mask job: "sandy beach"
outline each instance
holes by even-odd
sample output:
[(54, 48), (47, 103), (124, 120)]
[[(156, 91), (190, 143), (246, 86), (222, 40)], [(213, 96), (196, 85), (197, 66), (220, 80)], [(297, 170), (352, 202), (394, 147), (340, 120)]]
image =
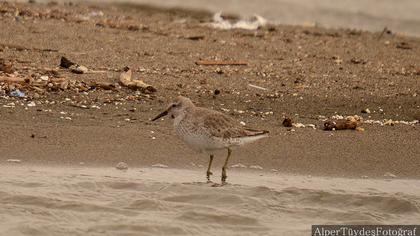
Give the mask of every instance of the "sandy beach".
[[(0, 221), (0, 235), (138, 235), (139, 231), (147, 235), (207, 235), (211, 234), (242, 235), (308, 235), (311, 224), (416, 224), (420, 215), (419, 169), (420, 165), (420, 95), (420, 42), (418, 38), (401, 36), (389, 31), (378, 32), (344, 29), (328, 29), (310, 26), (262, 25), (253, 30), (216, 28), (212, 12), (177, 9), (169, 10), (130, 4), (33, 4), (0, 2), (0, 172)], [(229, 167), (227, 187), (213, 188), (204, 182), (208, 156), (193, 151), (175, 136), (171, 119), (150, 122), (177, 95), (187, 96), (197, 105), (223, 112), (248, 126), (270, 131), (270, 137), (234, 151)], [(362, 119), (358, 123), (359, 129), (323, 131), (324, 123), (356, 116)], [(126, 65), (131, 68), (134, 78), (141, 80), (154, 89), (133, 89), (120, 84), (119, 77)], [(63, 56), (87, 69), (83, 74), (59, 65)], [(215, 158), (213, 179), (219, 180), (221, 166), (226, 153), (221, 152)], [(243, 65), (200, 65), (201, 61), (238, 62)], [(128, 171), (122, 171), (114, 167), (120, 162), (127, 163)], [(292, 118), (293, 127), (283, 127), (284, 117)], [(224, 17), (234, 24), (241, 19), (230, 15)]]

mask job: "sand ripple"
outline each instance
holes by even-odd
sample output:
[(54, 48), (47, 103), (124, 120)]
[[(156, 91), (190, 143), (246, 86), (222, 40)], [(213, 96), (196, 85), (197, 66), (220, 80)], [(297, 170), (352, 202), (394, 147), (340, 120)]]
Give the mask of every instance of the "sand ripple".
[(208, 183), (196, 182), (204, 177), (201, 172), (190, 171), (145, 169), (141, 171), (132, 171), (124, 172), (102, 168), (81, 169), (67, 168), (10, 166), (0, 168), (2, 175), (0, 185), (0, 235), (7, 235), (221, 235), (307, 235), (312, 224), (334, 224), (338, 223), (357, 224), (383, 224), (387, 223), (404, 224), (415, 223), (420, 217), (420, 191), (414, 188), (420, 183), (414, 180), (383, 180), (308, 178), (296, 176), (267, 175), (262, 177), (251, 173), (235, 173), (238, 177), (230, 181), (237, 183), (214, 189)]

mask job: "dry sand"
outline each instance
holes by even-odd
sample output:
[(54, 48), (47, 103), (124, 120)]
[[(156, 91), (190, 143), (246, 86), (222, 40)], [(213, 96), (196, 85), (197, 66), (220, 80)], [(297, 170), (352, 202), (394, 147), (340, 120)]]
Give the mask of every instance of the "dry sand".
[(260, 171), (231, 171), (230, 179), (233, 184), (222, 187), (213, 187), (203, 182), (202, 171), (152, 168), (134, 168), (124, 172), (113, 168), (86, 168), (82, 167), (64, 168), (57, 168), (17, 165), (0, 166), (1, 175), (0, 184), (0, 231), (2, 235), (163, 235), (309, 235), (311, 224), (417, 224), (420, 217), (420, 192), (418, 180), (386, 180), (310, 177), (291, 175), (264, 173)]
[[(211, 13), (179, 10), (165, 11), (143, 6), (121, 5), (115, 6), (11, 4), (0, 3), (0, 58), (11, 61), (18, 77), (38, 79), (45, 75), (72, 80), (79, 85), (90, 84), (95, 81), (116, 83), (121, 69), (127, 65), (134, 69), (134, 76), (158, 88), (156, 93), (146, 94), (123, 88), (109, 91), (90, 87), (85, 92), (76, 88), (40, 91), (25, 85), (19, 88), (26, 93), (26, 99), (9, 97), (10, 86), (0, 82), (0, 116), (0, 235), (103, 235), (174, 234), (307, 235), (311, 224), (324, 223), (379, 223), (416, 224), (419, 218), (420, 129), (418, 124), (409, 125), (400, 123), (390, 126), (363, 123), (364, 131), (322, 131), (323, 116), (362, 114), (365, 120), (383, 120), (411, 121), (420, 119), (420, 41), (416, 38), (351, 30), (330, 30), (314, 27), (274, 26), (254, 30), (216, 30), (204, 24), (211, 22)], [(166, 103), (179, 94), (189, 97), (198, 105), (221, 111), (253, 127), (270, 130), (270, 137), (233, 152), (231, 164), (258, 165), (262, 170), (230, 168), (227, 187), (213, 188), (203, 182), (207, 157), (193, 152), (174, 136), (170, 119), (152, 124), (150, 119), (165, 107)], [(101, 73), (75, 74), (58, 67), (62, 55)], [(245, 60), (248, 66), (199, 66), (194, 63), (199, 59), (214, 60)], [(316, 129), (281, 127), (284, 116), (292, 117), (295, 122), (316, 125)], [(217, 156), (214, 167), (214, 181), (218, 180), (222, 154)], [(118, 171), (113, 167), (122, 160), (130, 166), (127, 172)], [(156, 163), (167, 165), (167, 169), (145, 169)], [(21, 163), (10, 163), (7, 159), (19, 159)], [(257, 89), (248, 84), (264, 87), (268, 90)], [(367, 108), (371, 110), (370, 114), (360, 112)], [(0, 71), (0, 76), (11, 76)]]

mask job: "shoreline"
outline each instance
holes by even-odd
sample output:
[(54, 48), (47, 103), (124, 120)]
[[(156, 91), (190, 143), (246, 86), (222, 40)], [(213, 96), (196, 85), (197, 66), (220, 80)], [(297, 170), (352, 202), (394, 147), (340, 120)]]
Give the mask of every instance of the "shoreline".
[[(148, 6), (166, 11), (176, 9), (187, 12), (208, 12), (212, 14), (221, 11), (228, 14), (246, 18), (257, 14), (267, 19), (274, 24), (300, 26), (319, 26), (335, 30), (340, 29), (350, 29), (374, 32), (381, 32), (385, 27), (397, 34), (413, 37), (420, 37), (420, 32), (415, 25), (419, 24), (420, 20), (415, 11), (420, 5), (414, 1), (405, 1), (404, 5), (397, 4), (392, 1), (383, 1), (379, 4), (374, 1), (359, 1), (355, 3), (337, 3), (333, 1), (310, 1), (304, 0), (296, 1), (286, 0), (276, 1), (274, 0), (262, 1), (258, 7), (251, 1), (243, 1), (239, 7), (235, 1), (215, 1), (211, 2), (203, 1), (158, 1), (144, 0), (120, 1), (106, 1), (105, 4), (116, 5), (131, 5), (135, 7), (139, 6), (143, 8)], [(93, 4), (102, 4), (104, 1), (89, 1)], [(270, 7), (265, 7), (265, 5), (270, 5)]]

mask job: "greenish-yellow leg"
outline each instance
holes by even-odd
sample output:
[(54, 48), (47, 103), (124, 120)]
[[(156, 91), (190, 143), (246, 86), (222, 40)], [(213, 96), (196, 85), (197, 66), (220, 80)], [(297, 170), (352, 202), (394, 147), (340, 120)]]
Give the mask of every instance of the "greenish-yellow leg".
[(209, 183), (210, 181), (210, 175), (214, 174), (209, 170), (211, 170), (211, 166), (213, 161), (214, 155), (211, 154), (210, 157), (209, 163), (207, 171), (206, 175), (207, 173), (207, 179)]
[(227, 175), (226, 173), (227, 167), (229, 161), (230, 155), (231, 157), (231, 152), (232, 152), (230, 148), (228, 148), (228, 154), (224, 164), (222, 168), (222, 177), (221, 179), (222, 185), (226, 183)]

